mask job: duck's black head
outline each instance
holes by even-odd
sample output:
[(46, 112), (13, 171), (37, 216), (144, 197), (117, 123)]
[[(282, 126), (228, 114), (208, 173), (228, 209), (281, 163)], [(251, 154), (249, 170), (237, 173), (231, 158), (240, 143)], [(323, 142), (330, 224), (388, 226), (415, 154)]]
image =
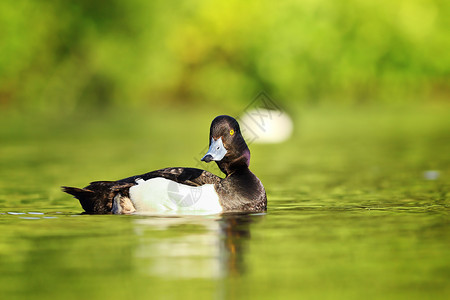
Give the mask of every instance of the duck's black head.
[(232, 117), (226, 115), (222, 115), (216, 117), (211, 123), (209, 139), (209, 149), (205, 156), (200, 160), (207, 162), (216, 161), (221, 171), (228, 175), (236, 170), (244, 168), (248, 168), (250, 161), (250, 152), (243, 138), (238, 122)]

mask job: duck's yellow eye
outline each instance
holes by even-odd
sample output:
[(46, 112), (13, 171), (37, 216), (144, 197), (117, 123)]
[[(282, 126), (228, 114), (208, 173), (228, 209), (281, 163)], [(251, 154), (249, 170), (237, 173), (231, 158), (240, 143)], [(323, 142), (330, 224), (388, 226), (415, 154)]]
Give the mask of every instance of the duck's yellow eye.
[(233, 135), (235, 133), (233, 129), (231, 130), (230, 131), (230, 135)]

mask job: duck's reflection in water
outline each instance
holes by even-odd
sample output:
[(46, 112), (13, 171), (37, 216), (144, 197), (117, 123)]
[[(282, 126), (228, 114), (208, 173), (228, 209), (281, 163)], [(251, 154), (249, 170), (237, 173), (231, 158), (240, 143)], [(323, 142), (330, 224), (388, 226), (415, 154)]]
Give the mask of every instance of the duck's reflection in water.
[(251, 224), (262, 219), (265, 214), (226, 214), (221, 216), (207, 217), (203, 216), (181, 217), (155, 217), (136, 219), (135, 233), (139, 236), (139, 243), (135, 254), (137, 268), (150, 275), (163, 277), (182, 278), (219, 278), (231, 275), (238, 275), (245, 272), (244, 254), (246, 250), (246, 244), (251, 236)]

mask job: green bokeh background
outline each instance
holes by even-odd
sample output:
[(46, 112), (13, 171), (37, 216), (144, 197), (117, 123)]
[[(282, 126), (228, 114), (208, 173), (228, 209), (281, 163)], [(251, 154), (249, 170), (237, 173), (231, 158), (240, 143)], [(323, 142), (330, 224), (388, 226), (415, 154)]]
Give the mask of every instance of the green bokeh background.
[(263, 89), (280, 102), (305, 104), (328, 103), (358, 104), (375, 102), (409, 104), (415, 102), (442, 102), (448, 100), (449, 90), (450, 43), (449, 34), (449, 2), (444, 0), (420, 0), (376, 1), (354, 0), (332, 1), (328, 0), (236, 1), (153, 1), (139, 0), (63, 1), (59, 0), (31, 1), (2, 0), (0, 5), (0, 106), (2, 110), (25, 110), (50, 112), (75, 111), (81, 107), (135, 107), (176, 104), (195, 105), (213, 104), (239, 109)]
[[(205, 299), (450, 299), (450, 180), (450, 76), (449, 0), (326, 0), (248, 1), (76, 0), (1, 0), (0, 9), (0, 299), (177, 299), (182, 298)], [(62, 185), (82, 187), (92, 180), (115, 180), (161, 168), (178, 166), (202, 168), (223, 176), (215, 165), (199, 162), (208, 147), (210, 121), (218, 114), (241, 116), (262, 90), (293, 119), (292, 138), (280, 144), (248, 144), (252, 152), (251, 170), (263, 181), (268, 197), (268, 214), (251, 217), (239, 224), (239, 216), (197, 219), (106, 215), (83, 215), (78, 201), (60, 191)], [(194, 277), (196, 271), (220, 266), (221, 277)], [(194, 267), (190, 278), (180, 277), (187, 264)], [(151, 272), (156, 267), (168, 267), (167, 277)], [(202, 245), (218, 252), (195, 252)], [(175, 258), (169, 250), (179, 250)]]

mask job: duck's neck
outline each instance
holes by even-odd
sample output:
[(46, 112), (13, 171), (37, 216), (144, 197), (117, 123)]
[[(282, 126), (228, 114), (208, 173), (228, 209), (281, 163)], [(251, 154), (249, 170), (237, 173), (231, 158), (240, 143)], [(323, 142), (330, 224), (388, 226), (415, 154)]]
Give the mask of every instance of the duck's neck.
[(250, 158), (250, 152), (247, 148), (243, 153), (242, 155), (234, 159), (225, 159), (221, 161), (217, 162), (217, 164), (220, 169), (227, 177), (235, 173), (249, 172), (248, 166), (249, 168)]
[(228, 173), (226, 173), (226, 178), (238, 177), (246, 174), (251, 173), (251, 172), (248, 167), (249, 166), (242, 166), (242, 167), (234, 169), (233, 169)]

